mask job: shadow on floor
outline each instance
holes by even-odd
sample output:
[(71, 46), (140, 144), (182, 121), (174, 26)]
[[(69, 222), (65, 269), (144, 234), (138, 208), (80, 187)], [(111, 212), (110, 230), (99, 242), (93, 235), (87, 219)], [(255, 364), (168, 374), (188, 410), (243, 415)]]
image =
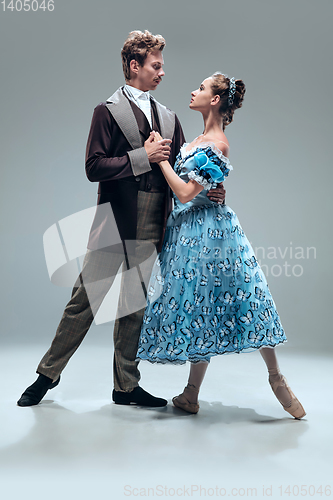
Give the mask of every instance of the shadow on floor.
[(305, 419), (298, 421), (289, 416), (278, 419), (265, 415), (261, 415), (252, 409), (224, 405), (220, 402), (212, 402), (200, 401), (200, 412), (195, 415), (188, 414), (170, 404), (162, 408), (144, 408), (133, 405), (122, 406), (104, 401), (87, 402), (84, 409), (82, 401), (69, 401), (58, 403), (51, 400), (44, 400), (37, 406), (29, 408), (16, 408), (20, 412), (28, 412), (34, 420), (26, 435), (13, 444), (0, 450), (0, 463), (12, 464), (40, 463), (47, 461), (54, 463), (76, 460), (91, 460), (95, 464), (107, 459), (109, 465), (123, 463), (134, 466), (139, 452), (141, 465), (150, 462), (153, 455), (161, 463), (177, 451), (177, 457), (184, 460), (195, 460), (204, 453), (207, 460), (237, 457), (252, 457), (272, 455), (291, 449), (298, 448), (300, 438), (307, 430), (309, 426)]

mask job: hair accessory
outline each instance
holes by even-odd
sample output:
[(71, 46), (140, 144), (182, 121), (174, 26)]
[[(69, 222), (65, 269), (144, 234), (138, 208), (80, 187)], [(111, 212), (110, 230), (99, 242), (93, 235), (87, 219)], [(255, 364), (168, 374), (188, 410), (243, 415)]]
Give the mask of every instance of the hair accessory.
[(233, 104), (235, 92), (236, 90), (236, 86), (235, 79), (233, 76), (231, 79), (230, 77), (229, 86), (228, 103), (229, 107), (230, 106)]

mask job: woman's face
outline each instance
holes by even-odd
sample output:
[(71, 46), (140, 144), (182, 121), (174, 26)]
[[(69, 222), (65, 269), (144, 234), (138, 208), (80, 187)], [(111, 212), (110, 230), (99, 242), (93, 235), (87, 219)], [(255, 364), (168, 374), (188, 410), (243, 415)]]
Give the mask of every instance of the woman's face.
[(198, 89), (191, 92), (191, 100), (189, 105), (190, 109), (201, 111), (208, 110), (214, 97), (211, 88), (212, 78), (210, 77), (203, 81)]

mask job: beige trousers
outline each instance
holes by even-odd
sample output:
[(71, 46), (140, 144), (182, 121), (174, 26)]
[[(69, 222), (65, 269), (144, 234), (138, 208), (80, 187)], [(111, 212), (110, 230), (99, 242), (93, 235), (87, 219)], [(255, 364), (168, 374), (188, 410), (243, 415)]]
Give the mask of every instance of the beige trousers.
[(149, 193), (139, 191), (138, 198), (137, 241), (126, 244), (127, 258), (123, 254), (100, 251), (87, 251), (81, 272), (74, 286), (71, 298), (65, 309), (50, 348), (43, 357), (38, 366), (37, 373), (43, 374), (53, 380), (57, 379), (83, 340), (103, 300), (113, 283), (119, 267), (123, 264), (122, 281), (117, 316), (114, 328), (114, 360), (113, 369), (115, 390), (128, 392), (138, 385), (140, 378), (138, 364), (135, 360), (145, 306), (145, 292), (148, 285), (150, 273), (156, 256), (156, 246), (161, 236), (163, 227), (164, 193)]

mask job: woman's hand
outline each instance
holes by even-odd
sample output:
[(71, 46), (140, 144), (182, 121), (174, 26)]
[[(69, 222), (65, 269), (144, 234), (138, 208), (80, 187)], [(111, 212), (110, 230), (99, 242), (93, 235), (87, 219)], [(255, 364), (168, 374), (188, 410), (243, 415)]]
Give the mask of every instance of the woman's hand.
[(150, 135), (143, 145), (147, 153), (149, 162), (152, 163), (159, 163), (164, 160), (168, 160), (170, 154), (171, 148), (170, 150), (170, 145), (172, 141), (168, 139), (163, 139), (158, 132), (151, 132)]
[[(164, 140), (160, 134), (156, 131), (152, 131), (150, 135), (152, 136), (152, 134), (154, 138), (153, 142), (158, 143), (164, 144), (164, 141), (168, 141), (170, 143), (166, 145), (170, 146), (168, 145), (173, 141), (169, 140)], [(162, 160), (157, 162), (161, 167), (163, 163), (165, 165), (168, 161), (168, 159), (164, 159)], [(161, 142), (162, 140), (163, 142), (163, 143)]]
[(160, 132), (154, 131), (150, 133), (153, 134), (154, 134), (154, 141), (157, 142), (163, 140), (162, 136), (158, 133)]

